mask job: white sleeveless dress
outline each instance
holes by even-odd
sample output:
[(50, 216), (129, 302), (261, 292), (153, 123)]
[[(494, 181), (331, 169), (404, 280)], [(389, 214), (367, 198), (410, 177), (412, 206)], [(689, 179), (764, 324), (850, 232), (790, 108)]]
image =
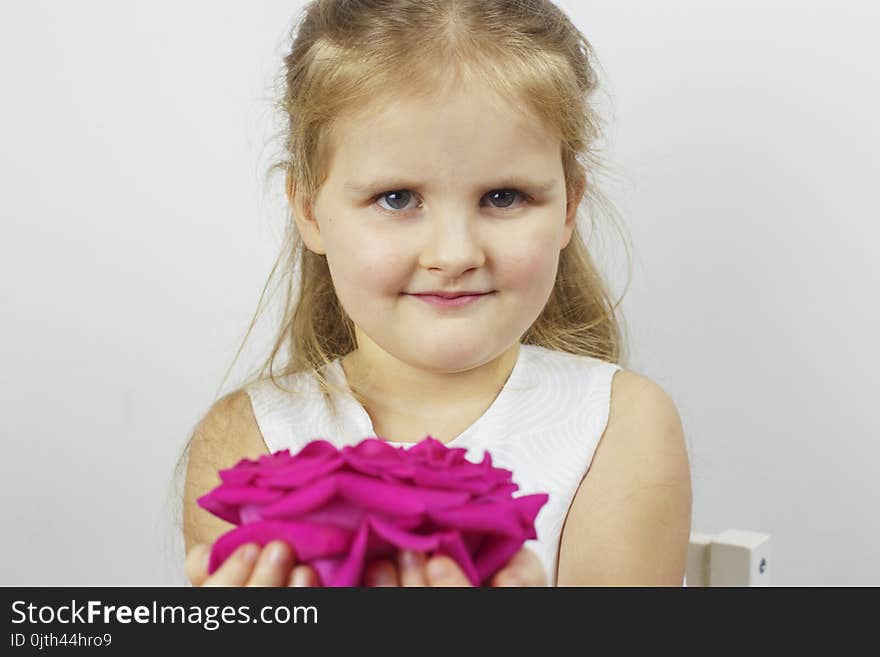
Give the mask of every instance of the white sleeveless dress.
[[(557, 351), (534, 345), (521, 344), (517, 360), (505, 384), (488, 409), (466, 429), (446, 445), (466, 448), (469, 461), (481, 462), (484, 450), (491, 452), (493, 465), (511, 470), (513, 481), (520, 486), (514, 496), (546, 492), (550, 497), (535, 518), (536, 539), (526, 541), (524, 545), (537, 553), (548, 575), (548, 586), (555, 586), (559, 543), (566, 514), (582, 479), (588, 469), (609, 417), (612, 378), (619, 365), (588, 357)], [(347, 394), (333, 396), (338, 413), (334, 416), (314, 377), (302, 373), (281, 379), (283, 385), (300, 393), (290, 394), (278, 389), (267, 379), (246, 386), (262, 436), (270, 453), (287, 448), (293, 455), (311, 440), (322, 438), (341, 448), (376, 435), (368, 413), (351, 394), (341, 363), (338, 357), (326, 370), (327, 379), (344, 389)], [(408, 447), (414, 444), (387, 440), (391, 445)]]

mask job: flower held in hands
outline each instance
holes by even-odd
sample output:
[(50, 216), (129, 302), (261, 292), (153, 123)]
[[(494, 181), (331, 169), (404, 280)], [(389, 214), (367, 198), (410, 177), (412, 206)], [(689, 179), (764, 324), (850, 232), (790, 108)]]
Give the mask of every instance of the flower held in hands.
[(287, 449), (253, 459), (242, 459), (234, 467), (220, 471), (221, 484), (197, 500), (201, 507), (237, 526), (219, 538), (213, 545), (207, 572), (213, 573), (241, 544), (252, 542), (264, 545), (273, 540), (283, 540), (292, 546), (298, 562), (312, 566), (324, 586), (359, 586), (365, 563), (377, 558), (393, 558), (400, 549), (447, 555), (456, 561), (474, 586), (484, 585), (520, 548), (525, 540), (537, 538), (533, 520), (548, 498), (545, 493), (511, 497), (519, 486), (511, 481), (511, 471), (493, 466), (488, 451), (480, 464), (465, 459), (466, 448), (447, 448), (443, 443), (430, 436), (409, 448), (396, 447), (376, 437), (339, 450), (325, 439), (312, 440), (293, 456)]

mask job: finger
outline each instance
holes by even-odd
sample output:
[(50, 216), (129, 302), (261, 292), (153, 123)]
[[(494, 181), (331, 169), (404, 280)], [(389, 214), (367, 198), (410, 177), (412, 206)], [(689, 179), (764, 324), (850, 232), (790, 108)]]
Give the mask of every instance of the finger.
[(371, 562), (367, 567), (364, 577), (365, 585), (369, 587), (396, 587), (401, 585), (398, 575), (398, 570), (394, 563), (387, 559), (382, 559)]
[(431, 558), (427, 563), (427, 572), (429, 585), (435, 587), (449, 587), (472, 586), (470, 581), (455, 561), (449, 557), (444, 555), (438, 555)]
[(313, 568), (305, 564), (298, 564), (293, 569), (290, 575), (289, 582), (289, 587), (304, 587), (319, 586), (320, 582)]
[(203, 586), (243, 586), (247, 581), (252, 571), (256, 559), (260, 552), (260, 545), (253, 543), (248, 543), (240, 546), (231, 554), (215, 572), (204, 581)]
[(194, 586), (201, 586), (204, 581), (208, 576), (208, 565), (211, 549), (209, 545), (203, 543), (199, 543), (192, 547), (186, 556), (185, 565), (185, 572), (187, 577)]
[(248, 581), (246, 586), (274, 587), (285, 586), (290, 576), (290, 571), (295, 561), (293, 551), (285, 541), (278, 540), (271, 542), (265, 546)]
[(502, 587), (521, 587), (525, 586), (534, 587), (547, 587), (547, 577), (545, 569), (537, 554), (531, 549), (523, 547), (513, 556), (507, 564), (494, 575), (491, 581), (491, 586)]
[(398, 567), (400, 575), (400, 586), (409, 587), (421, 587), (428, 586), (427, 575), (425, 569), (425, 565), (426, 559), (423, 553), (410, 550), (401, 550), (398, 554)]

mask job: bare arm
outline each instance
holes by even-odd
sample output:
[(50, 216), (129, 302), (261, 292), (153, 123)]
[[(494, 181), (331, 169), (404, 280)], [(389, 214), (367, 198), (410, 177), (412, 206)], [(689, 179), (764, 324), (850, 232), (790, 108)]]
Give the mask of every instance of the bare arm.
[(557, 582), (558, 586), (681, 586), (685, 572), (691, 523), (692, 497), (689, 462), (680, 418), (674, 403), (659, 385), (647, 378), (621, 369), (614, 375), (609, 421), (587, 475), (582, 482), (569, 510), (561, 538)]
[(250, 559), (245, 558), (249, 545), (243, 545), (210, 576), (207, 571), (208, 556), (212, 545), (219, 536), (234, 528), (232, 524), (218, 518), (198, 505), (196, 500), (221, 483), (217, 470), (233, 467), (243, 458), (255, 459), (269, 453), (258, 427), (248, 394), (243, 391), (237, 391), (218, 400), (198, 425), (192, 438), (188, 460), (183, 504), (184, 536), (187, 555), (185, 569), (190, 582), (195, 586), (308, 586), (318, 584), (314, 570), (304, 564), (297, 564), (295, 555), (285, 541), (273, 541), (254, 552)]
[(242, 458), (256, 459), (262, 454), (269, 453), (258, 427), (248, 395), (243, 391), (236, 391), (218, 400), (198, 425), (193, 436), (188, 457), (183, 499), (183, 525), (185, 548), (187, 552), (197, 543), (212, 544), (219, 536), (234, 528), (232, 524), (218, 518), (197, 504), (196, 500), (221, 483), (217, 470), (233, 467)]

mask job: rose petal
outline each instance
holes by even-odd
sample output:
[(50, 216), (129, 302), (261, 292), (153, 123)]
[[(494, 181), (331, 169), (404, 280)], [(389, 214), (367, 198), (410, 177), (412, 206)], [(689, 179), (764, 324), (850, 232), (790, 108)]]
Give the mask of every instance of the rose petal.
[(347, 458), (347, 464), (351, 470), (364, 474), (396, 482), (407, 479), (412, 477), (414, 470), (412, 465), (405, 462), (385, 461), (371, 462), (353, 457)]
[(490, 503), (510, 500), (513, 492), (516, 492), (520, 487), (514, 483), (499, 485), (499, 486), (479, 497), (479, 498), (474, 501), (479, 504), (486, 503)]
[(464, 448), (452, 448), (447, 451), (443, 458), (443, 464), (447, 467), (453, 467), (459, 465), (469, 464), (472, 465), (470, 461), (466, 459), (467, 450)]
[(344, 447), (342, 451), (342, 457), (351, 468), (364, 474), (376, 476), (388, 473), (398, 476), (407, 476), (412, 469), (403, 453), (403, 448), (396, 448), (384, 441), (375, 439), (366, 439), (357, 445)]
[(283, 449), (270, 454), (266, 454), (260, 455), (256, 461), (248, 461), (248, 463), (257, 465), (260, 469), (278, 467), (285, 465), (293, 458), (290, 454), (289, 449)]
[(289, 492), (279, 500), (262, 508), (260, 513), (264, 519), (274, 519), (295, 520), (300, 516), (316, 509), (330, 500), (337, 494), (337, 483), (334, 475), (324, 479), (319, 479), (299, 489)]
[(401, 515), (395, 514), (385, 514), (375, 511), (369, 511), (362, 508), (346, 499), (336, 499), (303, 515), (299, 519), (300, 521), (337, 526), (355, 532), (367, 517), (378, 517), (385, 521), (403, 529), (413, 529), (424, 523), (425, 519), (424, 514)]
[(441, 534), (440, 546), (437, 552), (449, 556), (457, 563), (467, 577), (472, 586), (480, 586), (481, 581), (479, 573), (467, 548), (459, 532), (456, 531), (452, 532), (445, 532)]
[(219, 501), (212, 495), (212, 491), (196, 499), (197, 504), (221, 519), (236, 525), (241, 524), (240, 508), (237, 506), (229, 505)]
[(339, 493), (354, 503), (368, 510), (373, 510), (389, 514), (415, 514), (424, 512), (426, 507), (424, 502), (410, 494), (412, 487), (391, 484), (379, 481), (373, 478), (353, 473), (340, 473), (336, 475)]
[(512, 505), (500, 502), (496, 504), (484, 504), (448, 509), (431, 511), (427, 515), (441, 526), (460, 530), (477, 531), (513, 537), (520, 537), (524, 532), (518, 516), (513, 511)]
[(262, 506), (255, 504), (249, 504), (240, 507), (239, 512), (240, 522), (237, 524), (244, 524), (263, 520), (262, 511)]
[(513, 503), (520, 517), (522, 525), (528, 528), (527, 538), (532, 539), (537, 538), (534, 527), (534, 521), (539, 511), (549, 499), (549, 495), (545, 493), (537, 493), (518, 497), (513, 499)]
[(257, 477), (258, 471), (254, 468), (235, 468), (220, 470), (218, 474), (222, 482), (233, 485), (242, 486), (249, 484)]
[(426, 458), (432, 460), (443, 457), (448, 449), (445, 444), (429, 435), (415, 444), (407, 450), (408, 454), (412, 457)]
[(335, 446), (327, 440), (323, 439), (315, 439), (306, 444), (295, 456), (295, 458), (314, 458), (318, 459), (336, 456), (340, 453)]
[(479, 586), (478, 573), (463, 540), (457, 531), (446, 531), (428, 535), (422, 535), (404, 531), (376, 517), (371, 517), (369, 521), (374, 531), (398, 548), (423, 552), (433, 552), (447, 555), (459, 564), (465, 574), (474, 586)]
[(470, 555), (476, 555), (479, 551), (484, 541), (488, 539), (491, 535), (486, 535), (479, 532), (472, 532), (460, 531), (459, 533), (465, 546), (465, 547)]
[(240, 508), (247, 504), (270, 502), (278, 498), (281, 494), (254, 487), (231, 486), (226, 484), (222, 484), (197, 499), (197, 504), (222, 519), (234, 524), (241, 524)]
[(351, 587), (359, 584), (364, 565), (364, 560), (370, 527), (369, 522), (363, 522), (351, 543), (348, 556), (336, 572), (330, 575), (327, 585), (331, 587)]
[(270, 488), (292, 489), (298, 487), (307, 485), (319, 477), (324, 476), (339, 469), (344, 462), (341, 456), (335, 455), (328, 458), (309, 458), (299, 459), (270, 473), (263, 474), (258, 477), (258, 485)]
[(374, 460), (401, 460), (401, 451), (386, 441), (378, 438), (366, 438), (356, 445), (343, 447), (342, 454), (347, 457), (356, 456), (361, 459)]
[(354, 533), (362, 524), (366, 515), (366, 511), (346, 499), (336, 499), (302, 516), (301, 521), (330, 525), (344, 528)]
[(493, 486), (492, 482), (484, 480), (453, 479), (449, 473), (441, 470), (430, 469), (422, 466), (416, 466), (412, 479), (414, 483), (420, 486), (456, 490), (464, 490), (476, 494), (482, 494), (491, 490)]
[(435, 535), (424, 535), (408, 532), (385, 521), (376, 517), (370, 517), (368, 520), (376, 533), (397, 547), (397, 548), (424, 552), (436, 549), (439, 545), (439, 537)]
[(239, 526), (224, 534), (213, 544), (209, 561), (208, 574), (213, 573), (241, 544), (253, 542), (263, 546), (273, 540), (285, 540), (292, 548), (298, 562), (340, 553), (347, 550), (352, 540), (352, 532), (341, 528), (311, 523), (280, 521), (258, 521)]
[(439, 510), (458, 507), (468, 502), (472, 496), (469, 492), (465, 491), (444, 490), (440, 489), (418, 488), (410, 486), (406, 486), (406, 494), (418, 500), (423, 504), (426, 511)]
[(499, 570), (509, 562), (513, 555), (517, 553), (522, 546), (523, 540), (519, 538), (506, 537), (498, 535), (488, 537), (484, 542), (475, 558), (476, 569), (480, 582), (486, 582)]
[(327, 582), (330, 582), (345, 562), (347, 555), (337, 555), (328, 557), (320, 557), (312, 560), (308, 564), (317, 574), (319, 582), (318, 586), (328, 586)]
[(281, 498), (284, 494), (280, 491), (274, 491), (252, 486), (239, 486), (222, 484), (209, 493), (215, 500), (228, 505), (239, 505), (256, 503), (260, 504), (273, 502)]

